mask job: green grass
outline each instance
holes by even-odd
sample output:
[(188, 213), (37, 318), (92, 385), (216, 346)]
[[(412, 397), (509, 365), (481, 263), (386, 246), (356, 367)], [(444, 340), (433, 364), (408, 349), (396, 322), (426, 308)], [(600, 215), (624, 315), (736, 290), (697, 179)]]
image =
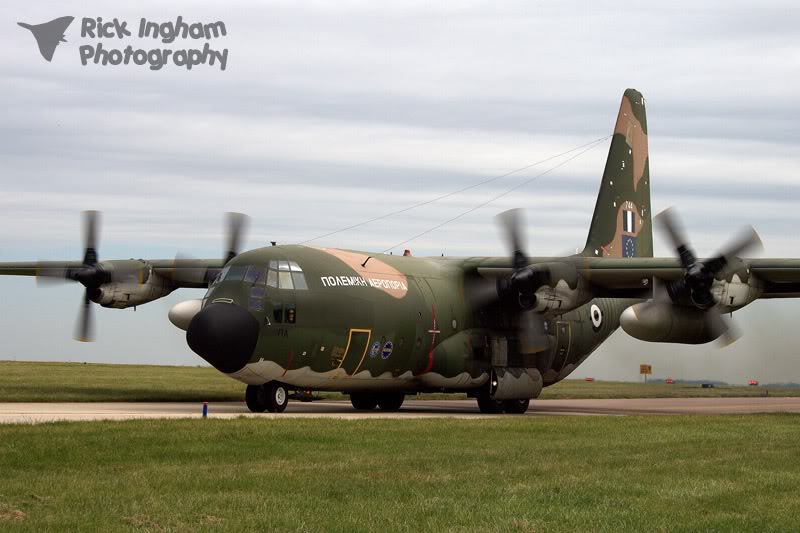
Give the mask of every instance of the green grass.
[(403, 420), (261, 419), (98, 422), (0, 426), (0, 531), (132, 531), (155, 530), (178, 531), (442, 531), (796, 531), (800, 509), (800, 417), (793, 415), (752, 415), (748, 416), (636, 417), (538, 417), (461, 420)]
[[(0, 361), (0, 402), (97, 402), (120, 401), (244, 401), (244, 385), (223, 375), (211, 367), (124, 365)], [(713, 389), (703, 389), (698, 385), (676, 385), (597, 381), (590, 383), (580, 380), (566, 380), (543, 390), (541, 399), (595, 398), (704, 397), (783, 396), (800, 396), (800, 387), (767, 387), (719, 386)], [(465, 394), (425, 394), (417, 397), (429, 399), (466, 399)], [(334, 399), (345, 399), (341, 394), (330, 393), (323, 396)]]
[(97, 402), (120, 401), (232, 401), (244, 399), (244, 385), (223, 375), (211, 367), (125, 365), (66, 363), (18, 362), (0, 361), (0, 402)]

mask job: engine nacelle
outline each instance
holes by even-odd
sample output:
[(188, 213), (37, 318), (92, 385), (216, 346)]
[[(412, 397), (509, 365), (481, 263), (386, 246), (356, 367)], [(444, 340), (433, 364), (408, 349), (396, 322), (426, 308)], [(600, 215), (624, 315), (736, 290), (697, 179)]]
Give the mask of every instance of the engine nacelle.
[(561, 313), (575, 309), (591, 300), (593, 296), (589, 285), (579, 273), (573, 264), (555, 262), (535, 264), (525, 268), (518, 272), (512, 280), (512, 286), (524, 295), (532, 293), (533, 298), (528, 298), (529, 302), (524, 307), (543, 314), (555, 311)]
[(727, 311), (732, 311), (743, 307), (758, 299), (764, 293), (764, 284), (761, 280), (750, 274), (746, 266), (742, 266), (730, 276), (730, 281), (722, 280), (715, 280), (711, 290), (714, 297)]
[(709, 330), (703, 316), (704, 312), (695, 308), (678, 306), (666, 303), (645, 302), (628, 307), (620, 317), (620, 325), (625, 332), (633, 337), (644, 341), (653, 342), (689, 344), (702, 344), (715, 340), (713, 332)]
[(107, 283), (92, 293), (92, 301), (104, 307), (122, 309), (147, 303), (168, 295), (175, 289), (170, 281), (150, 272), (148, 268), (148, 274), (145, 282), (140, 284), (137, 280)]

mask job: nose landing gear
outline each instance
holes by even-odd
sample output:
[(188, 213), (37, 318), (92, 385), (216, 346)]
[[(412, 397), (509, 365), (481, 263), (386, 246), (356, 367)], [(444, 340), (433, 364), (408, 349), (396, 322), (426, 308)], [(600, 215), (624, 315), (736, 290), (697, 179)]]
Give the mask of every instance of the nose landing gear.
[(288, 404), (289, 393), (285, 385), (274, 381), (259, 385), (247, 385), (245, 398), (247, 406), (251, 412), (260, 413), (267, 411), (273, 413), (279, 413), (285, 411)]

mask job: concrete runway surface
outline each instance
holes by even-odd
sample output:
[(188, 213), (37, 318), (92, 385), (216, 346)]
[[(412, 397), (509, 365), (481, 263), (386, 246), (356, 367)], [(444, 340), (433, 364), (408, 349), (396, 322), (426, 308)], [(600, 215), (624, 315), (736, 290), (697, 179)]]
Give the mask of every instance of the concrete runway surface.
[[(694, 398), (571, 400), (534, 400), (526, 416), (563, 415), (737, 414), (790, 412), (800, 414), (800, 397), (789, 398), (759, 397), (755, 398)], [(311, 403), (291, 402), (285, 412), (280, 414), (251, 414), (243, 402), (222, 402), (209, 404), (209, 418), (233, 418), (242, 416), (268, 418), (327, 418), (350, 419), (383, 418), (447, 418), (480, 419), (489, 417), (518, 415), (484, 415), (479, 412), (475, 400), (407, 400), (399, 412), (388, 413), (377, 410), (370, 412), (355, 411), (347, 401), (319, 401)], [(152, 418), (201, 418), (203, 404), (190, 402), (180, 403), (120, 403), (0, 403), (0, 423), (35, 423), (57, 421), (117, 420)]]

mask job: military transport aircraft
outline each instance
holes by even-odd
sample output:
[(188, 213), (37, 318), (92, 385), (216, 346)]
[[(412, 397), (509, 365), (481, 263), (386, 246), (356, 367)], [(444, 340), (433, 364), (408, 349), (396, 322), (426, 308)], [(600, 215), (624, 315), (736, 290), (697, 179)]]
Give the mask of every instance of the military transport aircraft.
[(676, 250), (677, 259), (652, 257), (653, 246), (647, 127), (644, 98), (637, 90), (627, 89), (622, 99), (587, 241), (583, 252), (570, 257), (530, 257), (523, 248), (522, 225), (518, 210), (498, 216), (509, 243), (510, 257), (415, 257), (296, 245), (266, 247), (236, 254), (245, 217), (231, 214), (227, 256), (217, 260), (100, 260), (97, 251), (97, 212), (85, 212), (85, 252), (81, 262), (0, 263), (0, 274), (75, 281), (86, 287), (77, 333), (82, 341), (91, 336), (92, 304), (119, 309), (146, 304), (181, 288), (207, 288), (204, 298), (178, 303), (168, 314), (173, 324), (185, 330), (189, 347), (221, 372), (246, 384), (246, 404), (253, 412), (283, 412), (291, 391), (340, 391), (348, 394), (356, 410), (398, 410), (407, 395), (425, 391), (464, 392), (475, 398), (482, 413), (523, 413), (545, 387), (564, 379), (620, 326), (636, 339), (654, 342), (696, 344), (735, 339), (734, 327), (725, 316), (759, 298), (800, 297), (800, 259), (741, 259), (739, 255), (761, 244), (751, 228), (711, 259), (697, 259), (672, 210), (657, 216)]

